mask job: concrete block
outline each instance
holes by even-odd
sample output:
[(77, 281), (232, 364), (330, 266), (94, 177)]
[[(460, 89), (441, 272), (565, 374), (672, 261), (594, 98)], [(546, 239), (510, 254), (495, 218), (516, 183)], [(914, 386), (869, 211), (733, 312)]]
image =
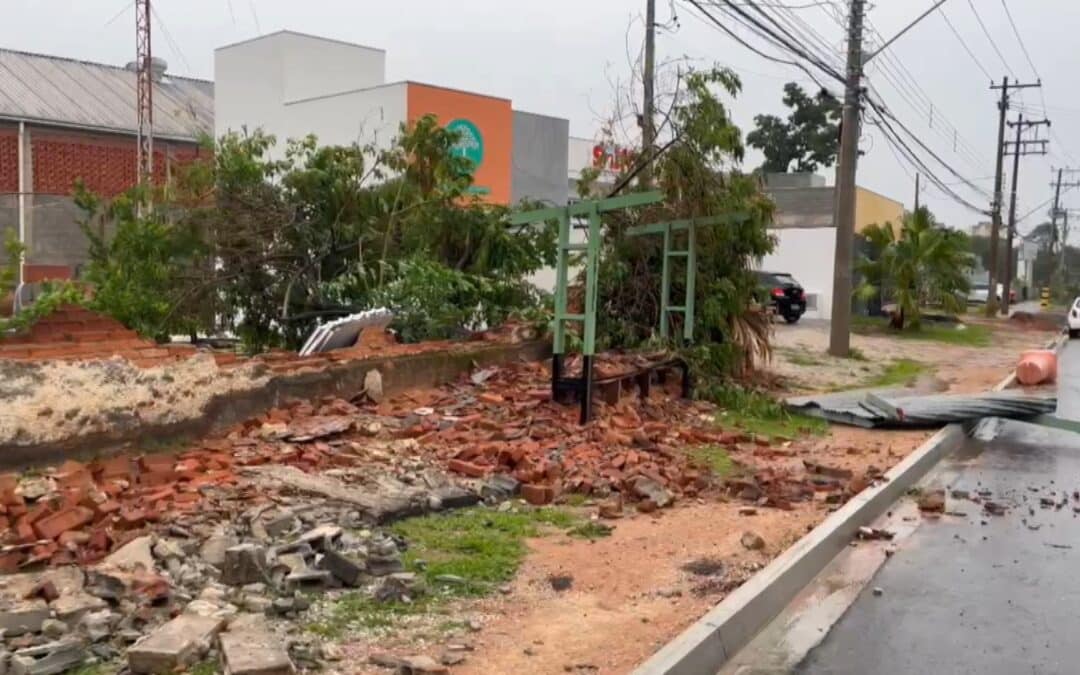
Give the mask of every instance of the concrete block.
[(180, 667), (192, 664), (200, 659), (209, 649), (213, 639), (221, 629), (224, 623), (221, 619), (190, 614), (184, 614), (173, 619), (139, 641), (128, 649), (128, 664), (131, 671), (138, 674), (160, 674), (169, 673)]
[(221, 648), (227, 673), (231, 675), (293, 675), (295, 669), (282, 640), (267, 630), (251, 628), (245, 630), (228, 632), (221, 635)]
[(9, 669), (10, 675), (56, 675), (82, 664), (86, 659), (88, 655), (85, 647), (78, 640), (68, 640), (49, 643), (39, 646), (16, 651), (12, 656)]
[(265, 581), (266, 573), (266, 551), (263, 547), (250, 543), (232, 547), (226, 550), (221, 579), (223, 584), (238, 586)]
[(32, 600), (22, 600), (8, 604), (4, 609), (0, 610), (0, 634), (8, 637), (21, 635), (30, 632), (34, 633), (40, 632), (43, 622), (51, 616), (48, 604), (44, 600), (38, 599)]
[(329, 571), (345, 585), (356, 587), (366, 572), (365, 563), (355, 560), (335, 551), (329, 550), (323, 556), (321, 564), (323, 568)]
[(100, 598), (81, 590), (62, 595), (50, 605), (52, 609), (60, 620), (70, 624), (78, 622), (84, 615), (107, 608), (107, 602)]

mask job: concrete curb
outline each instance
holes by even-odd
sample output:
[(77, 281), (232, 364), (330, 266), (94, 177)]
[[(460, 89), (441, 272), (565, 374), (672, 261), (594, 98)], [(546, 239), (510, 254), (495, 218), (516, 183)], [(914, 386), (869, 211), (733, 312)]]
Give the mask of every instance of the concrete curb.
[[(922, 478), (948, 453), (960, 446), (967, 433), (962, 425), (955, 424), (944, 427), (886, 474), (887, 482), (863, 491), (834, 513), (710, 611), (633, 671), (634, 675), (700, 675), (716, 672), (789, 604), (795, 597), (854, 537), (859, 527), (869, 524)], [(1014, 370), (992, 389), (999, 392), (1016, 385)], [(1067, 336), (1058, 336), (1045, 346), (1058, 352), (1067, 341)]]
[(916, 450), (885, 474), (887, 481), (865, 490), (834, 513), (700, 619), (633, 671), (634, 675), (700, 675), (717, 672), (729, 658), (750, 641), (756, 633), (777, 615), (854, 537), (858, 528), (873, 521), (920, 479), (946, 454), (959, 446), (967, 433), (961, 425), (951, 425), (942, 429)]

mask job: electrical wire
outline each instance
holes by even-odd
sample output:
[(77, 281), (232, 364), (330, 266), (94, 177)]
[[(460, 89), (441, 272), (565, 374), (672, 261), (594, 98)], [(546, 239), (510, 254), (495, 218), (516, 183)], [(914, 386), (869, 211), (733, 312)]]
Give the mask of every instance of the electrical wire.
[(262, 33), (258, 13), (255, 4), (255, 0), (249, 0), (249, 7), (254, 20), (255, 25), (257, 33), (261, 35)]
[(178, 43), (174, 40), (165, 23), (158, 13), (155, 5), (151, 3), (150, 6), (152, 16), (156, 21), (171, 49), (180, 59), (189, 73), (193, 71), (190, 64), (183, 52), (180, 48)]
[(945, 13), (943, 7), (939, 5), (938, 11), (960, 44), (968, 55), (976, 65), (984, 74), (989, 80), (993, 81), (994, 79), (987, 69), (975, 55), (954, 25)]
[(1000, 0), (1018, 43), (1028, 63), (1036, 77), (1041, 80), (1038, 70), (1035, 66), (1011, 13), (1006, 0)]
[[(745, 26), (756, 28), (760, 35), (765, 36), (773, 41), (776, 45), (809, 62), (831, 77), (842, 83), (846, 83), (846, 77), (831, 66), (812, 56), (798, 46), (797, 41), (787, 31), (781, 30), (782, 36), (766, 26), (742, 9), (731, 0), (719, 0), (725, 5), (736, 15), (736, 19)], [(688, 0), (699, 9), (703, 9), (699, 0)], [(764, 14), (763, 10), (751, 3), (755, 10)]]
[(1005, 58), (992, 37), (976, 8), (972, 0), (968, 0), (968, 4), (972, 11), (984, 34), (990, 43), (995, 52), (1008, 72), (1015, 78), (1016, 74), (1011, 67)]
[(712, 23), (716, 27), (740, 44), (761, 57), (773, 62), (798, 68), (808, 75), (820, 88), (828, 90), (820, 82), (811, 70), (804, 65), (795, 61), (785, 59), (765, 53), (745, 40), (704, 8), (697, 0), (685, 0)]
[(108, 27), (126, 13), (130, 9), (134, 6), (135, 2), (133, 1), (126, 3), (124, 7), (103, 24), (103, 28)]

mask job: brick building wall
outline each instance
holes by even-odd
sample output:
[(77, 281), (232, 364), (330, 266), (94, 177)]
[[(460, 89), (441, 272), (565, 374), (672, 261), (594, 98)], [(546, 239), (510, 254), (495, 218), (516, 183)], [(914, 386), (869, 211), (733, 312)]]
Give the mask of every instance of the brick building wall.
[[(30, 157), (27, 176), (26, 225), (27, 265), (53, 269), (66, 267), (74, 273), (87, 261), (88, 242), (76, 222), (82, 216), (71, 197), (76, 180), (82, 180), (89, 190), (105, 198), (114, 197), (136, 184), (136, 137), (129, 135), (114, 135), (28, 125)], [(6, 229), (18, 227), (17, 193), (18, 189), (18, 126), (0, 126), (0, 236)], [(190, 162), (200, 155), (198, 144), (159, 140), (155, 142), (154, 165), (154, 182), (165, 183), (171, 165)]]

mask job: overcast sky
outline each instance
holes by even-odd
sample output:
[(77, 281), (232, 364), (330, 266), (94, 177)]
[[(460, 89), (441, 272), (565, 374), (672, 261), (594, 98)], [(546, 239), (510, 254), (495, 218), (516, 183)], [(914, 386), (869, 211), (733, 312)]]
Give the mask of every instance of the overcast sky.
[[(171, 73), (212, 78), (214, 47), (281, 29), (291, 29), (387, 49), (388, 80), (411, 79), (511, 98), (515, 108), (569, 118), (572, 135), (592, 137), (613, 106), (612, 80), (626, 80), (643, 36), (644, 0), (304, 0), (155, 0), (154, 53), (167, 59)], [(1054, 125), (1049, 156), (1022, 159), (1018, 213), (1022, 215), (1050, 198), (1051, 166), (1080, 165), (1080, 92), (1075, 83), (1080, 51), (1074, 49), (1080, 23), (1080, 1), (1061, 0), (947, 0), (944, 10), (976, 58), (968, 55), (938, 12), (931, 15), (867, 67), (869, 81), (887, 107), (960, 175), (991, 191), (997, 122), (996, 96), (983, 69), (999, 81), (1004, 74), (1031, 81), (1036, 77), (1014, 35), (1003, 6), (1006, 2), (1044, 86), (1045, 102)], [(134, 13), (131, 0), (6, 0), (0, 28), (0, 47), (120, 64), (133, 59)], [(743, 78), (743, 92), (730, 106), (745, 133), (757, 113), (785, 113), (780, 100), (783, 83), (794, 79), (816, 88), (800, 70), (761, 59), (708, 24), (681, 0), (658, 0), (658, 20), (672, 26), (658, 35), (658, 59), (732, 66)], [(914, 187), (911, 168), (896, 159), (879, 130), (869, 125), (863, 131), (858, 183), (912, 206)], [(838, 68), (842, 58), (842, 29), (830, 10), (841, 1), (770, 0), (765, 4), (783, 3), (820, 34)], [(888, 38), (932, 4), (932, 0), (882, 0), (868, 12), (873, 28)], [(966, 228), (983, 218), (927, 187), (922, 199), (949, 225)], [(1043, 101), (1036, 90), (1027, 90), (1013, 100), (1029, 109), (1028, 117), (1042, 117)], [(957, 184), (960, 180), (911, 142), (941, 180)], [(961, 185), (954, 186), (967, 199), (986, 209), (989, 199)], [(1044, 219), (1045, 205), (1020, 225), (1022, 233)], [(715, 10), (715, 14), (757, 45), (762, 42)], [(1064, 205), (1080, 207), (1079, 189), (1064, 198)], [(757, 167), (761, 157), (749, 154), (745, 168)], [(818, 74), (820, 81), (838, 91), (836, 82)]]

